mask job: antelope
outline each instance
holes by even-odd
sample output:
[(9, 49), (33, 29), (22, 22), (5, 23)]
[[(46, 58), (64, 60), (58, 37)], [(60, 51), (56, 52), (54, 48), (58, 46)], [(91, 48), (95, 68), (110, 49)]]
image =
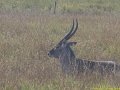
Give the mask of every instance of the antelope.
[[(61, 67), (63, 72), (67, 74), (75, 72), (80, 73), (90, 72), (90, 73), (94, 72), (98, 72), (102, 74), (103, 75), (106, 71), (108, 74), (112, 73), (116, 73), (114, 72), (120, 71), (120, 64), (118, 64), (113, 61), (101, 61), (91, 60), (87, 60), (76, 58), (74, 53), (72, 49), (71, 50), (71, 46), (77, 45), (75, 44), (78, 42), (69, 42), (68, 40), (74, 35), (78, 28), (78, 22), (77, 18), (75, 21), (73, 18), (73, 23), (71, 29), (63, 38), (53, 49), (48, 52), (48, 56), (51, 57), (53, 57), (59, 59)], [(75, 24), (76, 21), (76, 26)]]

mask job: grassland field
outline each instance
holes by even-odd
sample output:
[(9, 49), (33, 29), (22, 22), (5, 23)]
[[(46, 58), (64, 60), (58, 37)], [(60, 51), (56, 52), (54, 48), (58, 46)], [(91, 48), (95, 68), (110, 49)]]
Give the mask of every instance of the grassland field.
[(120, 0), (57, 0), (56, 14), (53, 13), (54, 4), (55, 0), (0, 0), (0, 90), (110, 90), (120, 90), (120, 76), (112, 77), (100, 77), (99, 75), (89, 76), (80, 75), (79, 77), (73, 76), (65, 76), (62, 72), (59, 64), (59, 60), (54, 59), (47, 56), (48, 51), (54, 47), (64, 35), (68, 32), (71, 27), (72, 22), (73, 18), (77, 18), (79, 23), (79, 27), (77, 33), (69, 40), (73, 41), (77, 41), (77, 45), (71, 48), (75, 51), (76, 57), (83, 59), (96, 60), (112, 60), (120, 64), (120, 5)]

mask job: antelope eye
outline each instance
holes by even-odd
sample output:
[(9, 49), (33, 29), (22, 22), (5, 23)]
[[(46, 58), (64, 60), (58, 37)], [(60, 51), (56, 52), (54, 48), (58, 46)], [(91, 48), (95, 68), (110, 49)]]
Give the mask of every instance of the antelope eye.
[(60, 48), (58, 47), (57, 45), (56, 49)]
[(57, 47), (55, 47), (54, 50), (59, 48)]

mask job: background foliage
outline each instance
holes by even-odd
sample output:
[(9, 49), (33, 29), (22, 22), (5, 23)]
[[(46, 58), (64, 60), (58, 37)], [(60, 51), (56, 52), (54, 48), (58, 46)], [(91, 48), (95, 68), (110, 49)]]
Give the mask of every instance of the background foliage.
[(88, 90), (96, 88), (103, 88), (100, 90), (106, 90), (109, 88), (116, 88), (120, 87), (120, 77), (118, 76), (113, 77), (109, 76), (102, 77), (96, 74), (94, 75), (90, 75), (86, 76), (82, 74), (78, 76), (65, 76), (62, 72), (59, 64), (59, 60), (54, 59), (47, 56), (48, 51), (55, 46), (64, 35), (69, 31), (73, 18), (77, 18), (79, 22), (79, 27), (77, 32), (71, 40), (72, 41), (77, 41), (77, 45), (71, 48), (75, 50), (76, 57), (92, 60), (112, 60), (120, 64), (120, 5), (120, 0), (57, 0), (56, 14), (53, 14), (54, 4), (55, 0), (0, 0), (0, 90)]

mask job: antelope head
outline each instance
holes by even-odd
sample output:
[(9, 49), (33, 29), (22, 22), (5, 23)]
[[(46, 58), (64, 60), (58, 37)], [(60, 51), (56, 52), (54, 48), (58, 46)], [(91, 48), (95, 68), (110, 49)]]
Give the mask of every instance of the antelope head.
[[(53, 49), (49, 51), (48, 55), (51, 57), (60, 58), (64, 58), (65, 59), (66, 57), (66, 60), (68, 56), (70, 58), (74, 57), (75, 57), (75, 56), (71, 48), (69, 47), (74, 45), (77, 43), (75, 42), (70, 42), (68, 41), (75, 33), (78, 27), (78, 23), (77, 19), (72, 21), (74, 22), (73, 23), (70, 31), (64, 36), (62, 40), (60, 40), (60, 41)], [(76, 21), (76, 26), (75, 24)]]

